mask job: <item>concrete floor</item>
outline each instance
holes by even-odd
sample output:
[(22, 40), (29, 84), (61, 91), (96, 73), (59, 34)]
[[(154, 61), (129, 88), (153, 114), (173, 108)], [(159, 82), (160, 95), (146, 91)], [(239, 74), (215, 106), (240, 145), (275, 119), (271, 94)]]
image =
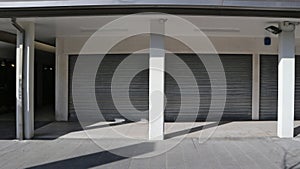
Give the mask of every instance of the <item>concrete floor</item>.
[[(122, 146), (109, 149), (105, 149), (95, 143), (95, 140), (85, 139), (66, 139), (44, 140), (18, 141), (0, 141), (0, 168), (8, 169), (21, 168), (66, 168), (77, 169), (91, 168), (114, 169), (211, 169), (237, 169), (242, 168), (247, 169), (260, 168), (264, 169), (299, 168), (300, 158), (300, 140), (296, 138), (292, 139), (265, 138), (243, 139), (211, 139), (203, 143), (195, 138), (186, 138), (177, 143), (176, 140), (171, 140), (137, 143), (133, 143), (129, 140), (102, 139), (101, 143), (113, 142), (127, 142), (127, 146)], [(144, 156), (143, 155), (163, 149), (165, 145), (174, 144), (174, 141), (177, 145), (165, 152)]]
[[(218, 123), (212, 122), (205, 122), (185, 123), (181, 122), (171, 123), (165, 123), (165, 139), (175, 139), (173, 138), (181, 139), (186, 137), (191, 138), (198, 138), (202, 139), (213, 138), (252, 138), (277, 137), (277, 121), (234, 121), (232, 122), (222, 122)], [(66, 138), (79, 139), (83, 138), (102, 139), (111, 139), (115, 138), (122, 139), (136, 139), (147, 140), (148, 136), (148, 122), (142, 122), (129, 123), (123, 122), (100, 122), (92, 125), (84, 126), (85, 130), (83, 130), (80, 124), (76, 122), (54, 122), (40, 128), (35, 131), (35, 139), (47, 139)], [(295, 121), (295, 136), (300, 134), (300, 121)]]
[[(107, 123), (102, 122), (85, 127), (86, 131), (83, 131), (79, 123), (73, 122), (54, 122), (40, 128), (35, 131), (36, 135), (33, 140), (18, 141), (14, 140), (0, 140), (0, 168), (10, 169), (15, 168), (70, 168), (74, 169), (89, 168), (118, 169), (199, 169), (233, 169), (243, 168), (247, 169), (260, 168), (266, 169), (287, 168), (300, 168), (300, 136), (290, 139), (280, 139), (276, 137), (276, 122), (272, 121), (248, 121), (244, 122), (226, 122), (222, 123), (218, 126), (214, 123), (166, 123), (165, 128), (165, 135), (166, 139), (163, 141), (147, 141), (147, 122), (130, 123), (116, 122)], [(296, 131), (299, 132), (300, 121), (295, 122)]]
[[(8, 112), (6, 113), (1, 113), (0, 116), (0, 138), (1, 140), (6, 139), (10, 140), (15, 138), (16, 134), (16, 117), (15, 112)], [(35, 115), (34, 119), (35, 119), (34, 125), (35, 129), (37, 129), (50, 123), (54, 121), (55, 120), (54, 113), (54, 108), (51, 108), (51, 106), (48, 106), (44, 107), (36, 109)]]

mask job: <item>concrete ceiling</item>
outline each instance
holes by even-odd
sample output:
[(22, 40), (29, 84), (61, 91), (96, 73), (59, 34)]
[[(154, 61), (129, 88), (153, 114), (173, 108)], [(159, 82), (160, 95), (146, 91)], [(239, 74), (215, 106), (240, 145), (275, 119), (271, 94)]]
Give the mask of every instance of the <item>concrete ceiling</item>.
[[(275, 18), (253, 17), (231, 17), (209, 16), (180, 16), (180, 17), (189, 21), (209, 36), (224, 37), (255, 37), (274, 36), (264, 30), (265, 27), (271, 24), (275, 25), (279, 22), (288, 20), (289, 21), (300, 22), (300, 19), (286, 18)], [(32, 21), (36, 23), (36, 39), (47, 43), (54, 44), (55, 40), (55, 37), (80, 37), (92, 35), (96, 30), (113, 21), (121, 17), (122, 16), (97, 16), (75, 17), (68, 17), (24, 18), (18, 19), (19, 22), (26, 21)], [(136, 28), (137, 24), (143, 26), (143, 24), (151, 18), (143, 16), (139, 18), (132, 23), (129, 21), (124, 22), (124, 25), (121, 25), (105, 32), (109, 36), (116, 36), (120, 34), (128, 33), (130, 29), (134, 30)], [(6, 31), (14, 33), (17, 31), (12, 27), (8, 18), (4, 18), (0, 20), (0, 30)], [(300, 38), (300, 28), (296, 28), (296, 37)], [(184, 25), (176, 25), (175, 21), (173, 26), (181, 27)], [(181, 34), (185, 35), (184, 29)], [(126, 30), (122, 28), (126, 26)]]

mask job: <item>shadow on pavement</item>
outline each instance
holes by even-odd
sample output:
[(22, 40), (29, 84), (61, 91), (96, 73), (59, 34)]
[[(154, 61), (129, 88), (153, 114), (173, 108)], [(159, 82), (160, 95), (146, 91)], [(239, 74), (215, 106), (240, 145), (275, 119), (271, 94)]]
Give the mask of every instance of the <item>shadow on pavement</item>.
[(294, 137), (298, 136), (300, 133), (300, 126), (298, 126), (294, 128)]
[(172, 133), (165, 134), (165, 139), (169, 139), (180, 136), (187, 134), (196, 132), (201, 131), (201, 130), (210, 128), (222, 125), (229, 123), (231, 122), (229, 121), (222, 121), (220, 122), (210, 123), (210, 124), (199, 126), (188, 129), (183, 130), (174, 132)]
[[(95, 153), (80, 156), (76, 157), (48, 163), (30, 167), (27, 169), (37, 169), (44, 168), (42, 169), (63, 168), (82, 169), (95, 167), (123, 160), (140, 155), (151, 152), (154, 150), (154, 143), (138, 143), (140, 144), (136, 144), (106, 151), (103, 151)], [(115, 154), (126, 154), (127, 156), (125, 157)]]
[[(33, 139), (38, 140), (53, 140), (58, 138), (69, 133), (78, 131), (82, 131), (83, 129), (79, 122), (54, 122), (46, 126), (40, 130), (36, 131), (35, 135)], [(102, 128), (116, 126), (131, 123), (130, 121), (124, 121), (120, 122), (117, 122), (95, 126), (88, 127), (85, 129), (98, 129)]]

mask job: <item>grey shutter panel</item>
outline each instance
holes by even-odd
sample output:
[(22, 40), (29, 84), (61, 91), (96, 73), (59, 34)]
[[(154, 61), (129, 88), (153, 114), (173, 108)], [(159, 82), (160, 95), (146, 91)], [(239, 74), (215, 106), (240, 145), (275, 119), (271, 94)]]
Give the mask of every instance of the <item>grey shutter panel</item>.
[[(99, 110), (100, 109), (103, 116), (106, 121), (112, 121), (118, 118), (128, 120), (133, 118), (139, 120), (143, 118), (146, 119), (148, 118), (148, 112), (141, 112), (148, 109), (148, 84), (149, 79), (148, 70), (145, 70), (138, 73), (132, 80), (129, 87), (129, 92), (130, 100), (133, 105), (136, 109), (141, 110), (140, 113), (136, 114), (132, 113), (133, 111), (125, 105), (122, 106), (126, 107), (122, 109), (122, 114), (118, 111), (114, 103), (111, 92), (111, 88), (112, 78), (115, 71), (119, 65), (128, 55), (124, 54), (110, 54), (105, 56), (101, 55), (96, 55), (87, 57), (87, 59), (90, 57), (104, 57), (102, 61), (99, 66), (96, 76), (95, 83), (95, 92)], [(70, 79), (69, 88), (69, 111), (71, 119), (77, 119), (75, 113), (74, 106), (72, 98), (72, 79), (71, 79), (76, 61), (77, 55), (69, 55), (69, 81)], [(122, 83), (118, 84), (117, 91), (118, 97), (123, 97), (124, 95), (125, 88), (128, 87), (127, 84)], [(139, 55), (143, 58), (141, 63), (136, 62), (129, 64), (144, 64), (148, 65), (149, 59), (148, 55)], [(121, 71), (127, 71), (132, 69), (132, 65), (129, 65)], [(131, 78), (129, 77), (123, 77), (126, 78)]]
[(295, 119), (298, 120), (300, 119), (300, 56), (296, 56), (295, 65), (295, 103), (294, 108), (295, 106)]
[[(223, 120), (250, 120), (251, 118), (252, 75), (252, 55), (220, 55), (220, 57), (224, 67), (227, 80), (227, 99), (223, 116)], [(144, 113), (136, 114), (132, 114), (132, 110), (122, 110), (122, 114), (119, 113), (113, 102), (111, 94), (111, 82), (113, 73), (118, 66), (128, 55), (105, 55), (99, 67), (96, 78), (96, 97), (98, 101), (98, 106), (101, 110), (106, 120), (110, 121), (116, 118), (136, 117), (137, 120), (143, 118), (148, 118), (148, 114)], [(191, 54), (179, 54), (178, 56), (187, 64), (194, 74), (199, 90), (200, 97), (199, 111), (196, 115), (196, 121), (201, 121), (205, 120), (210, 107), (211, 91), (209, 78), (205, 68), (198, 56)], [(148, 101), (149, 70), (143, 70), (136, 75), (131, 81), (129, 94), (131, 102), (135, 108), (141, 111), (149, 110)], [(180, 107), (180, 98), (182, 94), (188, 95), (192, 93), (180, 93), (178, 85), (173, 77), (167, 73), (165, 75), (165, 93), (167, 98), (167, 102), (165, 110), (165, 121), (176, 121)], [(69, 107), (70, 117), (76, 119), (74, 107), (72, 99), (71, 89), (72, 83), (71, 78), (77, 56), (71, 55), (69, 61), (69, 81)], [(179, 120), (186, 121), (190, 121), (195, 120), (195, 114), (191, 114), (188, 110), (183, 112), (182, 116)], [(171, 56), (166, 55), (166, 69), (176, 69), (180, 71), (181, 68), (173, 64)], [(143, 63), (131, 63), (134, 64), (148, 64), (149, 60), (148, 55), (140, 56), (145, 58)], [(184, 77), (186, 81), (185, 85), (189, 85), (189, 77)], [(120, 88), (124, 87), (124, 84), (120, 84)], [(206, 55), (203, 57), (208, 57), (211, 55)], [(128, 65), (128, 69), (130, 69), (131, 65)]]
[(278, 56), (276, 55), (261, 55), (260, 58), (260, 120), (276, 120), (277, 118), (278, 92)]
[[(261, 86), (260, 93), (260, 119), (263, 120), (277, 120), (278, 107), (278, 56), (276, 55), (261, 55), (261, 69), (260, 67), (261, 73), (261, 77), (260, 79), (261, 83), (260, 88)], [(295, 63), (295, 116), (295, 120), (299, 120), (300, 118), (300, 56), (296, 56)]]
[[(251, 104), (252, 100), (252, 55), (219, 55), (223, 65), (227, 80), (227, 99), (222, 120), (251, 120), (251, 112), (252, 108)], [(209, 110), (211, 98), (211, 90), (209, 77), (207, 72), (203, 64), (197, 55), (193, 54), (177, 54), (189, 67), (192, 71), (197, 82), (199, 90), (200, 98), (199, 111), (197, 115), (196, 121), (202, 121), (206, 119)], [(176, 120), (178, 113), (180, 106), (180, 95), (177, 84), (173, 81), (171, 82), (171, 77), (166, 77), (166, 85), (165, 89), (167, 97), (169, 96), (172, 98), (168, 98), (168, 102), (165, 112), (165, 121), (172, 121)], [(189, 121), (194, 120), (195, 114), (190, 114), (193, 113), (188, 110), (183, 112), (182, 117), (179, 117), (180, 121)], [(183, 68), (177, 66), (172, 63), (172, 56), (166, 56), (166, 69), (175, 69), (179, 71)], [(189, 77), (185, 77), (187, 86), (191, 82)], [(210, 57), (210, 55), (204, 55), (204, 57)], [(172, 99), (171, 102), (169, 100)]]
[(68, 78), (69, 81), (68, 86), (68, 107), (69, 115), (68, 120), (71, 121), (76, 121), (78, 120), (76, 116), (76, 113), (74, 107), (72, 93), (72, 78), (75, 64), (77, 59), (77, 55), (70, 55), (69, 58), (69, 64), (68, 71), (69, 69)]

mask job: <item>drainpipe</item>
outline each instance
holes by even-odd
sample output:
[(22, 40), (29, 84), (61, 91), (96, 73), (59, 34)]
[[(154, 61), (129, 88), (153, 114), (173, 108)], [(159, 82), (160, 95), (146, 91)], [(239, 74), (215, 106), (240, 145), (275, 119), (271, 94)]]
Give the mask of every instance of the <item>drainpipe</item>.
[(24, 75), (23, 71), (24, 63), (23, 59), (25, 50), (24, 46), (25, 42), (25, 30), (17, 23), (15, 18), (12, 18), (11, 21), (12, 25), (16, 28), (18, 33), (17, 32), (16, 51), (16, 138), (20, 140), (23, 140), (24, 136), (24, 125), (23, 127), (24, 121), (24, 109), (23, 84), (23, 80)]

